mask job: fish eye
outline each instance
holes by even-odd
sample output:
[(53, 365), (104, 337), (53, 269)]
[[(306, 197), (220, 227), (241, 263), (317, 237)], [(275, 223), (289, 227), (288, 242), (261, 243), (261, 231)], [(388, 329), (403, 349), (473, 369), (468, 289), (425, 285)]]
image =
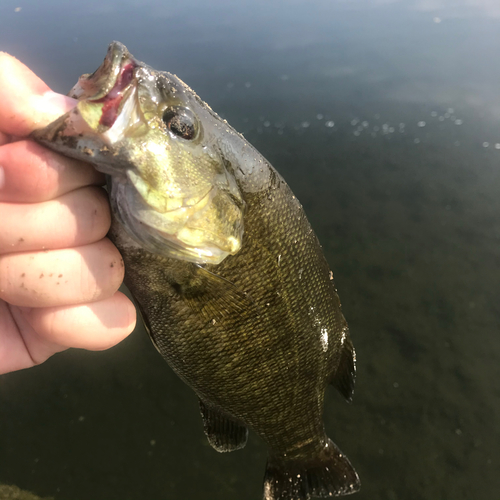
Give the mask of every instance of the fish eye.
[(191, 140), (196, 137), (198, 129), (198, 122), (191, 110), (179, 107), (170, 107), (165, 110), (162, 117), (163, 121), (167, 127), (172, 133), (181, 138), (187, 140)]

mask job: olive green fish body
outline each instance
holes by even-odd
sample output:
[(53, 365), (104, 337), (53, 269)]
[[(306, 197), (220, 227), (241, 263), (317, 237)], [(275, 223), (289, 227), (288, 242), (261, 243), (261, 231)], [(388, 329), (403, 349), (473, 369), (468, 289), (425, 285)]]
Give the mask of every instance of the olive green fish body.
[(246, 232), (241, 252), (217, 265), (200, 268), (193, 264), (171, 259), (163, 260), (140, 249), (122, 250), (127, 272), (126, 283), (132, 289), (150, 329), (155, 345), (172, 367), (197, 393), (203, 401), (224, 410), (254, 429), (277, 451), (286, 452), (306, 438), (321, 440), (324, 436), (321, 418), (324, 389), (339, 364), (339, 354), (346, 337), (347, 329), (327, 266), (318, 243), (298, 202), (281, 179), (277, 178), (276, 186), (246, 197), (248, 211), (245, 217)]
[[(325, 387), (331, 382), (350, 401), (355, 376), (355, 357), (330, 270), (319, 243), (299, 203), (283, 179), (264, 158), (173, 75), (157, 72), (132, 58), (121, 44), (113, 43), (102, 67), (95, 74), (83, 77), (74, 94), (85, 105), (34, 135), (38, 141), (71, 156), (88, 159), (109, 176), (113, 223), (110, 235), (124, 257), (126, 273), (125, 281), (134, 296), (155, 346), (173, 369), (198, 395), (208, 441), (219, 451), (231, 451), (245, 446), (249, 427), (268, 444), (269, 458), (264, 485), (265, 500), (299, 500), (348, 494), (359, 490), (359, 478), (348, 460), (326, 436), (322, 418)], [(151, 116), (160, 116), (167, 125), (164, 142), (158, 132), (134, 93), (148, 97), (146, 76), (156, 85), (150, 92), (159, 112), (149, 103)], [(145, 151), (165, 155), (165, 160), (137, 166)], [(171, 84), (164, 106), (154, 95)], [(126, 114), (138, 117), (123, 124), (118, 121)]]

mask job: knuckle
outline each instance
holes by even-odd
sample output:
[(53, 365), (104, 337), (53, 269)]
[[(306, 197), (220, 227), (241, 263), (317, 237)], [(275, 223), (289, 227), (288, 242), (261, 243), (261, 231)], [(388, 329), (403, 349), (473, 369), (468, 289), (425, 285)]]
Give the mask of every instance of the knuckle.
[(92, 254), (91, 258), (92, 262), (89, 266), (88, 270), (93, 278), (91, 287), (89, 291), (93, 301), (111, 296), (117, 291), (123, 280), (124, 276), (124, 263), (118, 250), (108, 238), (104, 238), (92, 246), (91, 250)]

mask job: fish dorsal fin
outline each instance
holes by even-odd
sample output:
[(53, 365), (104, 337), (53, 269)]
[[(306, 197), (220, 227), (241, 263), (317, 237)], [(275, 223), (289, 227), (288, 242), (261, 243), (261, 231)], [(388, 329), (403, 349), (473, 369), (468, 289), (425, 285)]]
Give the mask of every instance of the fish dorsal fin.
[(346, 401), (351, 402), (352, 400), (354, 390), (356, 371), (356, 357), (354, 348), (347, 331), (340, 353), (340, 360), (337, 368), (329, 382), (345, 397)]
[(232, 282), (200, 266), (196, 266), (196, 273), (202, 284), (200, 293), (185, 293), (184, 298), (191, 308), (195, 311), (200, 313), (206, 318), (212, 320), (219, 320), (229, 316), (246, 314), (255, 308), (255, 303), (249, 294), (239, 288)]

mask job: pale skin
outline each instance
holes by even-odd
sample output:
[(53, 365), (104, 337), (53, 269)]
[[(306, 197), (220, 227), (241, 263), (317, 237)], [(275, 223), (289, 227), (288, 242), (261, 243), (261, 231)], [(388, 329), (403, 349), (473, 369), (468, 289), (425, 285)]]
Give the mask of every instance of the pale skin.
[(31, 367), (41, 363), (54, 354), (70, 347), (98, 350), (106, 349), (118, 343), (133, 331), (136, 320), (135, 308), (129, 299), (118, 290), (124, 275), (123, 262), (117, 249), (106, 237), (110, 224), (110, 210), (105, 191), (100, 187), (105, 179), (88, 164), (61, 156), (27, 139), (30, 132), (48, 124), (74, 106), (74, 100), (54, 92), (22, 63), (5, 53), (0, 52), (0, 374)]

